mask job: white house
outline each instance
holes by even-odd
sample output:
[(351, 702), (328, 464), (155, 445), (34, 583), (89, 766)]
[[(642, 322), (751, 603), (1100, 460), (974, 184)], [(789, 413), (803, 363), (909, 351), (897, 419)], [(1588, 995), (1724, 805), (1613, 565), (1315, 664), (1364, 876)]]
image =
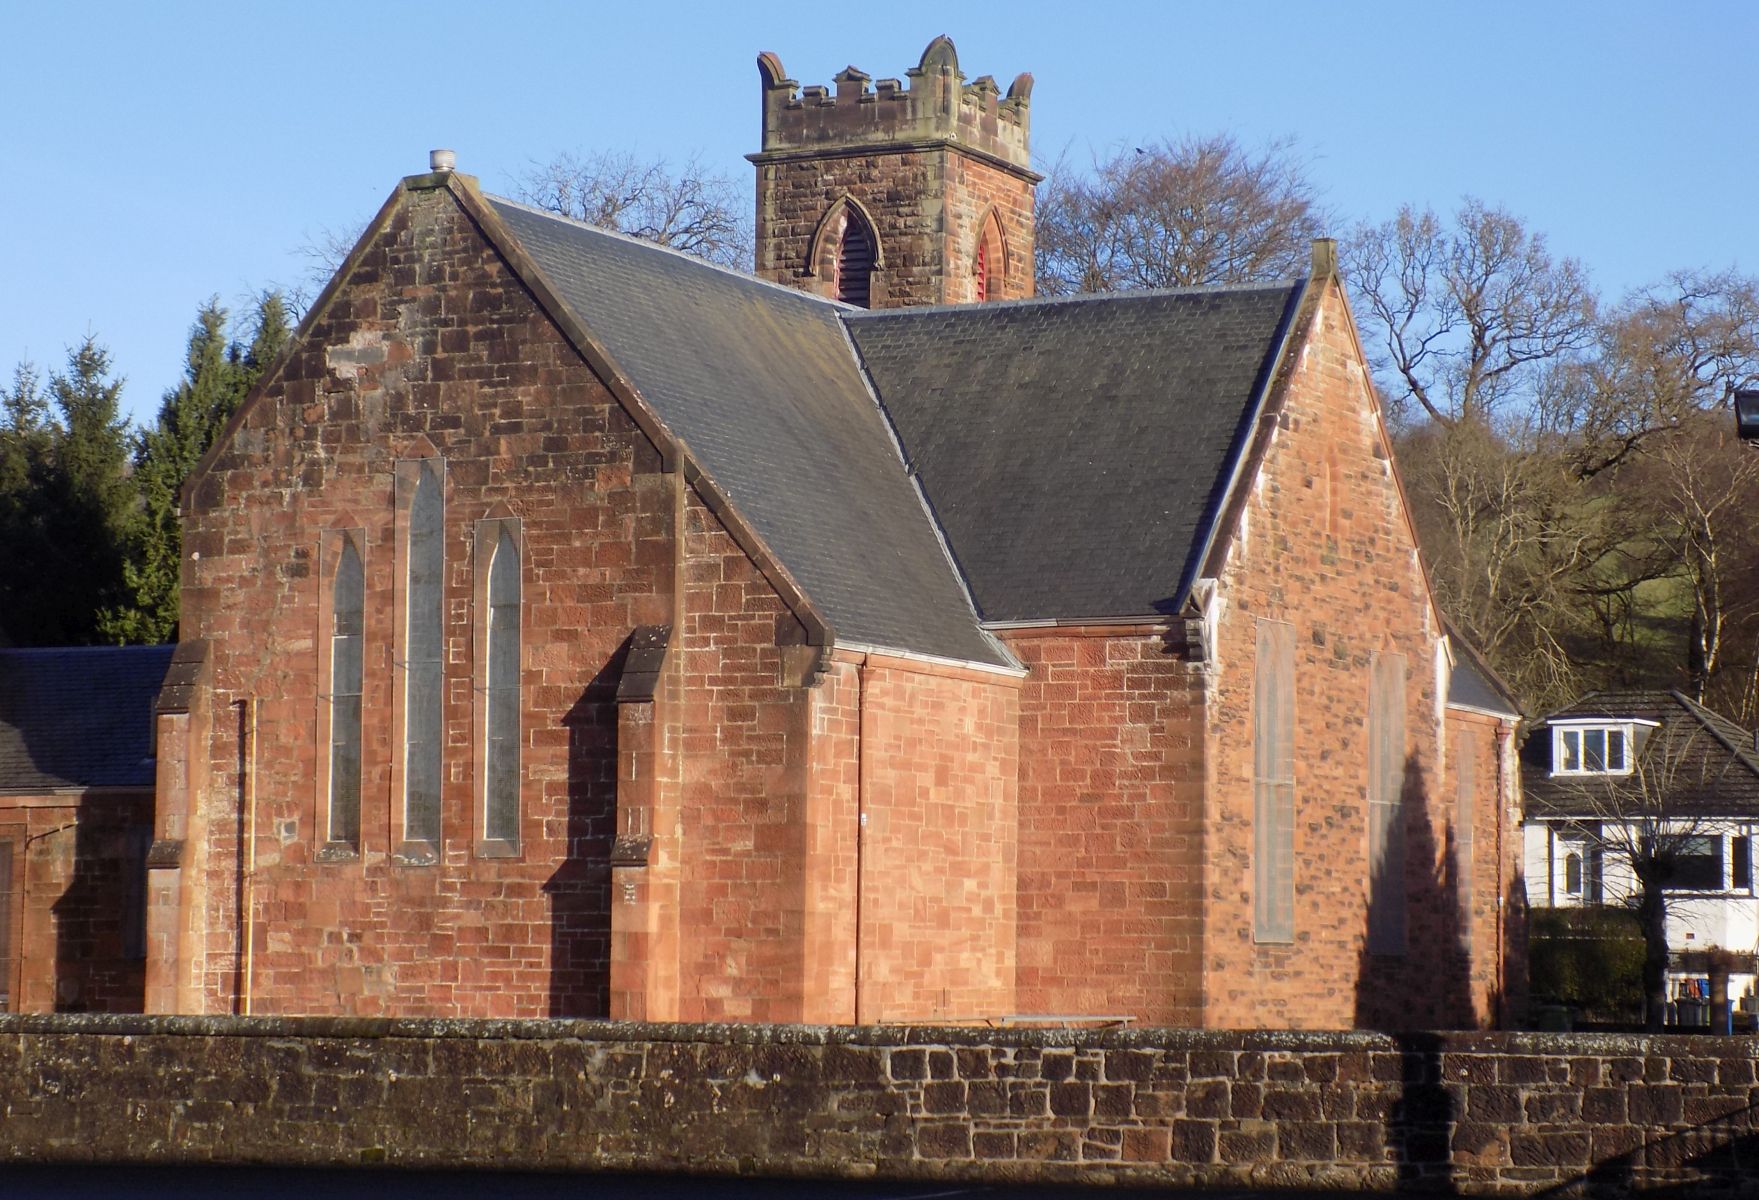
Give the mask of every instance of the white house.
[(1666, 871), (1667, 931), (1671, 960), (1669, 996), (1689, 996), (1703, 973), (1702, 952), (1720, 948), (1736, 955), (1729, 995), (1748, 1011), (1756, 1010), (1754, 954), (1759, 947), (1759, 902), (1754, 889), (1753, 838), (1759, 830), (1759, 758), (1753, 734), (1676, 691), (1593, 692), (1538, 722), (1523, 751), (1524, 859), (1528, 903), (1535, 908), (1634, 904), (1638, 888), (1634, 865), (1652, 859)]

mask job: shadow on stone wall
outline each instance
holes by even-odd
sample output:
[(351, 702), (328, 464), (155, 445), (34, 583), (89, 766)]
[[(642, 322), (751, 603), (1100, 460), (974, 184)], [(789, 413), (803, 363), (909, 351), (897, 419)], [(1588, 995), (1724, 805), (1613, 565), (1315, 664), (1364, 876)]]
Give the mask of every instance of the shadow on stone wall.
[[(1725, 1100), (1722, 1113), (1690, 1128), (1635, 1145), (1599, 1160), (1579, 1179), (1536, 1194), (1545, 1197), (1623, 1199), (1639, 1194), (1647, 1200), (1684, 1200), (1712, 1195), (1752, 1195), (1759, 1190), (1759, 1107)], [(1591, 1142), (1597, 1151), (1610, 1144), (1596, 1131)], [(1625, 1131), (1607, 1130), (1613, 1137)]]
[(605, 1017), (609, 1010), (610, 909), (610, 855), (616, 815), (616, 684), (627, 649), (625, 644), (595, 676), (562, 721), (568, 732), (566, 855), (544, 886), (551, 908), (551, 980), (548, 1013), (551, 1018)]
[(1455, 850), (1452, 832), (1438, 837), (1419, 765), (1414, 757), (1407, 759), (1400, 802), (1405, 853), (1391, 853), (1370, 878), (1368, 892), (1369, 926), (1382, 922), (1403, 926), (1403, 954), (1374, 954), (1366, 929), (1360, 954), (1355, 1017), (1356, 1027), (1391, 1032), (1414, 1029), (1441, 1030), (1476, 1027)]
[(1528, 977), (1529, 945), (1527, 896), (1523, 873), (1517, 864), (1503, 894), (1500, 921), (1492, 925), (1500, 932), (1502, 957), (1501, 974), (1494, 996), (1492, 1010), (1498, 1029), (1524, 1028), (1529, 1018), (1530, 1004)]
[[(150, 818), (143, 806), (87, 798), (80, 801), (72, 824), (43, 834), (45, 839), (66, 839), (68, 846), (51, 846), (50, 855), (70, 855), (73, 869), (61, 894), (50, 904), (55, 940), (53, 979), (56, 1012), (140, 1013), (144, 1007), (145, 955), (144, 921), (145, 849), (150, 837)], [(18, 862), (14, 869), (25, 870), (26, 862)]]
[(1404, 834), (1404, 854), (1387, 853), (1369, 880), (1368, 928), (1403, 927), (1403, 954), (1372, 954), (1369, 930), (1365, 929), (1358, 963), (1356, 1027), (1389, 1032), (1398, 1041), (1401, 1057), (1400, 1095), (1387, 1116), (1387, 1142), (1396, 1159), (1400, 1189), (1453, 1191), (1451, 1139), (1458, 1113), (1442, 1078), (1442, 1039), (1430, 1030), (1474, 1027), (1469, 951), (1464, 941), (1458, 876), (1452, 838), (1438, 839), (1420, 766), (1414, 756), (1406, 759), (1398, 820)]

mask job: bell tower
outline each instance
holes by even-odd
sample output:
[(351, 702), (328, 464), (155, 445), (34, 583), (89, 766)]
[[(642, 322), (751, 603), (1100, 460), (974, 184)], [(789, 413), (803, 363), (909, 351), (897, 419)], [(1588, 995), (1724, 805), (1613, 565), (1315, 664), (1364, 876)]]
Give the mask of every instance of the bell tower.
[(883, 308), (1029, 297), (1033, 294), (1034, 188), (1042, 177), (1029, 168), (1030, 73), (1016, 76), (1005, 96), (989, 75), (966, 84), (950, 38), (934, 38), (905, 81), (871, 78), (851, 65), (834, 77), (835, 94), (822, 86), (798, 87), (773, 53), (758, 55), (763, 107), (763, 150), (748, 157), (757, 168), (756, 272), (760, 277), (866, 307)]

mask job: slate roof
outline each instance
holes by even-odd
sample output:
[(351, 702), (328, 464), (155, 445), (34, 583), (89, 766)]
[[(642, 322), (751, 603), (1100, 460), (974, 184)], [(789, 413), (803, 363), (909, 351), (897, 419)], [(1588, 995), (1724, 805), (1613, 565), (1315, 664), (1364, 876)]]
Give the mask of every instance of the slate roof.
[(940, 546), (934, 526), (901, 465), (892, 435), (865, 384), (840, 321), (844, 306), (492, 196), (489, 201), (562, 298), (667, 425), (680, 437), (830, 621), (838, 639), (996, 665), (1012, 665), (1009, 654), (977, 627), (961, 582)]
[(1288, 283), (844, 314), (852, 337), (985, 620), (998, 622), (1145, 616), (1169, 613), (1183, 603), (1236, 461), (1245, 448), (1255, 407), (1290, 322), (1302, 286)]
[(1450, 677), (1447, 704), (1454, 705), (1516, 718), (1521, 715), (1513, 703), (1470, 657), (1461, 656), (1456, 662)]
[(70, 788), (153, 786), (152, 708), (174, 651), (174, 646), (0, 649), (0, 793), (26, 794)]
[(1600, 818), (1638, 810), (1635, 799), (1622, 799), (1618, 789), (1631, 789), (1636, 781), (1627, 778), (1583, 776), (1554, 777), (1551, 773), (1552, 737), (1548, 722), (1573, 718), (1639, 719), (1660, 723), (1651, 733), (1639, 729), (1638, 761), (1648, 764), (1648, 777), (1659, 781), (1659, 806), (1666, 814), (1687, 817), (1717, 816), (1759, 818), (1759, 758), (1753, 733), (1674, 690), (1592, 692), (1538, 722), (1522, 749), (1523, 790), (1528, 816), (1540, 818)]
[(1150, 617), (1174, 611), (1184, 600), (1301, 292), (1300, 282), (876, 312), (855, 309), (500, 198), (486, 199), (560, 298), (669, 429), (677, 435), (829, 620), (838, 639), (993, 665), (1016, 664), (978, 622)]

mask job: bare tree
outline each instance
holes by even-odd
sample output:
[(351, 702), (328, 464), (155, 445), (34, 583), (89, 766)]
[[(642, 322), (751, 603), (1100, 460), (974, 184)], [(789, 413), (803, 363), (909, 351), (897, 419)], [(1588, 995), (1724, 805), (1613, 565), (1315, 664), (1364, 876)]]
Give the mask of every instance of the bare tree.
[[(675, 174), (665, 159), (645, 160), (626, 152), (564, 152), (544, 163), (535, 163), (514, 182), (517, 198), (548, 211), (661, 244), (734, 269), (750, 271), (754, 257), (754, 231), (743, 191), (730, 178), (707, 171), (694, 155)], [(292, 309), (300, 315), (341, 266), (366, 228), (364, 223), (316, 229), (295, 251), (308, 263), (304, 279), (287, 291)]]
[(1305, 272), (1312, 239), (1323, 235), (1328, 217), (1290, 142), (1277, 142), (1254, 154), (1227, 134), (1125, 149), (1080, 172), (1063, 160), (1051, 166), (1037, 196), (1036, 243), (1038, 291), (1047, 295), (1234, 283), (1296, 276)]
[(286, 303), (295, 321), (302, 319), (308, 309), (341, 267), (365, 231), (366, 221), (344, 226), (321, 226), (314, 231), (307, 229), (305, 240), (294, 250), (306, 263), (305, 271), (298, 283), (284, 289)]
[(1413, 403), (1427, 419), (1447, 426), (1468, 419), (1494, 420), (1515, 401), (1535, 402), (1548, 369), (1594, 344), (1596, 301), (1584, 268), (1573, 258), (1553, 258), (1543, 237), (1506, 212), (1468, 198), (1447, 225), (1431, 211), (1405, 208), (1383, 225), (1358, 227), (1347, 247), (1347, 276), (1353, 292), (1362, 298), (1365, 333), (1379, 348), (1374, 363), (1395, 411)]
[(744, 190), (727, 177), (708, 171), (694, 155), (675, 172), (665, 160), (645, 160), (627, 152), (566, 152), (525, 172), (517, 182), (518, 198), (549, 211), (664, 245), (731, 268), (750, 271), (754, 260), (754, 234)]
[(1759, 281), (1732, 271), (1673, 273), (1661, 284), (1633, 293), (1598, 326), (1594, 351), (1564, 376), (1548, 423), (1575, 436), (1573, 456), (1582, 475), (1592, 474), (1625, 463), (1653, 436), (1678, 428), (1698, 412), (1726, 406), (1734, 389), (1759, 382)]
[(1579, 479), (1558, 456), (1533, 448), (1525, 431), (1504, 435), (1477, 419), (1408, 430), (1398, 447), (1416, 524), (1441, 606), (1511, 683), (1528, 709), (1544, 712), (1597, 682), (1604, 647), (1628, 645), (1633, 596), (1640, 584), (1671, 572), (1673, 565), (1645, 534), (1646, 514), (1623, 500), (1607, 484)]
[(1703, 703), (1714, 686), (1722, 703), (1747, 719), (1759, 604), (1759, 536), (1752, 521), (1752, 502), (1759, 497), (1759, 456), (1740, 443), (1726, 414), (1694, 410), (1679, 417), (1674, 428), (1659, 431), (1647, 440), (1643, 452), (1621, 471), (1621, 488), (1643, 512), (1687, 611), (1684, 666), (1690, 696)]

